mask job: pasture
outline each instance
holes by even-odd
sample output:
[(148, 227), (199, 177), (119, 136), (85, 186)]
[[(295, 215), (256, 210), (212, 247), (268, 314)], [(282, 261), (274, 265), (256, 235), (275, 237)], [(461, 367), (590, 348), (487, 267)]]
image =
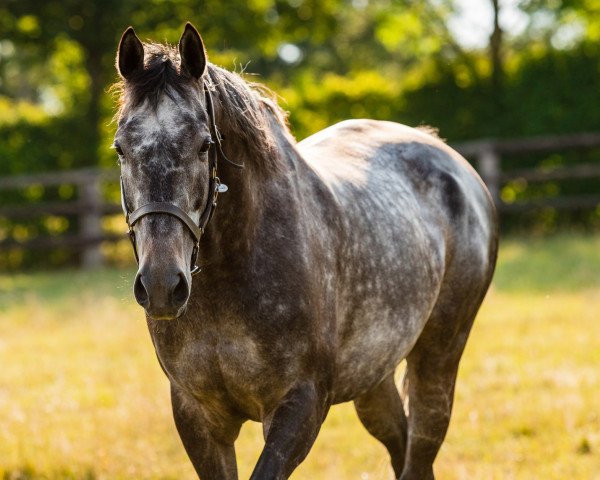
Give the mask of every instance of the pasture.
[[(156, 360), (140, 307), (135, 304), (131, 293), (132, 269), (109, 269), (93, 272), (36, 273), (0, 276), (0, 479), (190, 479), (195, 477), (176, 432), (170, 412), (168, 384)], [(600, 236), (562, 235), (546, 239), (515, 238), (503, 241), (495, 280), (476, 322), (461, 364), (454, 413), (447, 438), (436, 463), (436, 475), (441, 479), (600, 479)], [(387, 480), (393, 477), (384, 448), (366, 433), (349, 403), (333, 408), (308, 459), (294, 472), (293, 479)], [(246, 423), (237, 444), (240, 478), (247, 479), (263, 445), (260, 425)]]

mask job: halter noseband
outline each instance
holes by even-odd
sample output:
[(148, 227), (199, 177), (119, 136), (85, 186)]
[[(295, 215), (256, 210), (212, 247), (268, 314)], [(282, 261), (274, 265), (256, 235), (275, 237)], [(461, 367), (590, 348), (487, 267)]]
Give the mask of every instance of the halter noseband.
[(200, 239), (216, 208), (218, 194), (228, 191), (227, 185), (221, 183), (217, 173), (218, 160), (219, 156), (236, 168), (244, 168), (244, 164), (239, 164), (229, 160), (222, 150), (220, 134), (216, 126), (213, 103), (210, 91), (206, 83), (204, 83), (204, 89), (208, 115), (210, 132), (215, 141), (211, 145), (209, 151), (210, 164), (209, 165), (210, 173), (208, 202), (197, 224), (188, 214), (179, 207), (169, 202), (151, 202), (141, 206), (130, 213), (127, 203), (122, 176), (120, 177), (121, 203), (128, 227), (128, 234), (132, 244), (136, 260), (139, 264), (134, 226), (144, 216), (157, 213), (170, 215), (176, 217), (188, 228), (194, 239), (194, 246), (191, 259), (191, 276), (200, 272), (200, 268), (197, 264)]

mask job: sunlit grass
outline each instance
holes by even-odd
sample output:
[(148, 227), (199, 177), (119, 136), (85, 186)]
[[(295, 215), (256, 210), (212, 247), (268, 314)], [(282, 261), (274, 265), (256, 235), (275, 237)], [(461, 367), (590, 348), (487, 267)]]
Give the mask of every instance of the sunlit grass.
[[(67, 272), (47, 274), (0, 275), (0, 479), (190, 479), (195, 477), (176, 433), (171, 416), (167, 381), (158, 366), (140, 309), (132, 300), (130, 289), (132, 270), (106, 270), (92, 273)], [(496, 280), (476, 323), (462, 362), (451, 429), (435, 465), (440, 479), (600, 479), (600, 321), (600, 238), (564, 236), (547, 240), (504, 242)], [(364, 479), (387, 480), (393, 478), (385, 450), (364, 431), (349, 403), (333, 408), (310, 455), (294, 474), (295, 480), (322, 479)], [(240, 478), (248, 478), (262, 446), (261, 425), (247, 423), (237, 444)]]

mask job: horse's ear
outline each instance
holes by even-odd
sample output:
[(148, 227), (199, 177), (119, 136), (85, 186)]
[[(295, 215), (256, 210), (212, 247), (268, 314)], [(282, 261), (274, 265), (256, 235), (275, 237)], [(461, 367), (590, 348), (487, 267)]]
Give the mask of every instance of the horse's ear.
[(179, 49), (181, 61), (181, 68), (195, 78), (198, 79), (204, 75), (207, 65), (207, 57), (202, 39), (200, 35), (194, 26), (188, 22), (180, 39), (179, 44)]
[(120, 74), (123, 78), (127, 79), (143, 70), (144, 62), (144, 49), (142, 43), (135, 33), (133, 28), (130, 26), (123, 34), (119, 43), (117, 55), (117, 68)]

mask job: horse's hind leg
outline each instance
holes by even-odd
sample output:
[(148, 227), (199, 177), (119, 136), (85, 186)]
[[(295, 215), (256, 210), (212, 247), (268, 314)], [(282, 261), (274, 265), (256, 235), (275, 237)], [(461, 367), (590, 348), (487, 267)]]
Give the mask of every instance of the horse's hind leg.
[[(430, 480), (434, 478), (433, 463), (447, 432), (451, 414), (455, 385), (459, 363), (476, 313), (483, 298), (483, 293), (478, 300), (477, 296), (458, 308), (450, 302), (439, 301), (432, 313), (417, 343), (407, 358), (408, 406), (408, 419), (409, 429), (406, 462), (400, 480)], [(442, 295), (442, 298), (452, 298), (457, 301), (455, 296)]]
[(379, 440), (388, 450), (396, 477), (400, 476), (404, 465), (407, 436), (407, 420), (403, 408), (402, 402), (394, 381), (394, 374), (393, 372), (380, 383), (372, 389), (354, 400), (355, 407), (359, 418), (369, 433)]
[(434, 479), (433, 470), (433, 463), (446, 434), (450, 420), (458, 362), (453, 359), (448, 359), (448, 364), (443, 365), (428, 358), (426, 354), (412, 357), (407, 367), (409, 406), (409, 435), (406, 464), (401, 476), (401, 480), (430, 480)]

